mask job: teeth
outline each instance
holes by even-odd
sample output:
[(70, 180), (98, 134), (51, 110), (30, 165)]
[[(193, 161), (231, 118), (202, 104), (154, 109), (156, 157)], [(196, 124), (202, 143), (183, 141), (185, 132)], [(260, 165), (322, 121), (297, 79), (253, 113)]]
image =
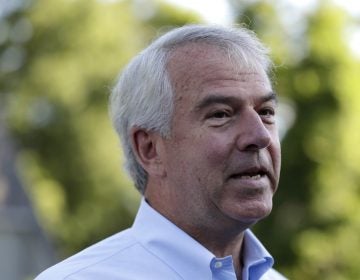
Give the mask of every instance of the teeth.
[(251, 179), (256, 180), (261, 178), (261, 175), (259, 174), (255, 175), (243, 175), (239, 178), (244, 179)]

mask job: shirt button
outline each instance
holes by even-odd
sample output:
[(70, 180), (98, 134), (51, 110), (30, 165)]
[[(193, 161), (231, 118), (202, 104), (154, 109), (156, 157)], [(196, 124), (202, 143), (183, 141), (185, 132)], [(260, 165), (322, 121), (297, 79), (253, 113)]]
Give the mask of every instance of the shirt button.
[(217, 268), (221, 268), (222, 266), (222, 262), (218, 261), (216, 263), (215, 261), (214, 267)]

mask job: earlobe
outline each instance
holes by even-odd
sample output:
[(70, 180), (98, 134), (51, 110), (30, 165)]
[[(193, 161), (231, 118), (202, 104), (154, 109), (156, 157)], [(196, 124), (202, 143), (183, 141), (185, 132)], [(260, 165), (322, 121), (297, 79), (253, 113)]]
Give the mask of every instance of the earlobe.
[(138, 161), (141, 165), (147, 172), (150, 175), (156, 176), (160, 176), (164, 175), (164, 171), (163, 164), (161, 156), (158, 145), (161, 138), (158, 134), (146, 131), (142, 129), (137, 128), (133, 128), (131, 132), (132, 140), (132, 144), (136, 157)]

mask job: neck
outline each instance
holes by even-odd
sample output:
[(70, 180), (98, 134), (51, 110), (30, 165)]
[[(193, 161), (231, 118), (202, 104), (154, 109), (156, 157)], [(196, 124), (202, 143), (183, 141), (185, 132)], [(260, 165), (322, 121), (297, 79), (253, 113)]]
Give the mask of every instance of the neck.
[[(152, 207), (196, 240), (217, 257), (219, 258), (232, 255), (234, 268), (238, 279), (241, 279), (242, 263), (242, 248), (244, 232), (252, 223), (243, 223), (230, 219), (224, 219), (224, 217), (214, 217), (211, 219), (208, 218), (204, 219), (202, 214), (191, 211), (186, 207), (180, 207), (178, 201), (179, 199), (167, 193), (167, 188), (159, 188), (155, 191), (153, 191), (152, 185), (148, 185), (147, 190), (145, 193), (145, 198)], [(196, 219), (192, 218), (188, 217), (196, 217)]]
[(217, 233), (207, 230), (202, 231), (200, 230), (195, 230), (191, 232), (187, 231), (190, 235), (211, 252), (217, 257), (220, 258), (228, 256), (232, 256), (234, 268), (237, 276), (237, 279), (241, 279), (242, 265), (242, 247), (244, 235), (243, 231), (231, 234), (222, 232)]

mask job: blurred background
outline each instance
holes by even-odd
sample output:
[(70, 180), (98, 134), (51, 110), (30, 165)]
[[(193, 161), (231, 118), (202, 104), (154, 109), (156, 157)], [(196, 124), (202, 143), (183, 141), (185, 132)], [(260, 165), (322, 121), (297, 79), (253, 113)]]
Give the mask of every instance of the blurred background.
[(222, 24), (241, 23), (256, 31), (259, 36), (272, 50), (272, 56), (277, 66), (274, 72), (274, 87), (281, 97), (280, 116), (280, 130), (282, 138), (283, 162), (281, 184), (275, 198), (274, 209), (270, 217), (255, 226), (254, 230), (276, 259), (275, 267), (291, 279), (360, 279), (360, 22), (360, 10), (358, 1), (232, 0), (225, 1), (87, 0), (0, 0), (0, 278), (8, 280), (31, 279), (42, 270), (56, 262), (130, 225), (136, 212), (140, 197), (122, 168), (122, 153), (108, 117), (107, 105), (110, 89), (122, 67), (155, 37), (170, 28), (188, 23), (213, 22)]

